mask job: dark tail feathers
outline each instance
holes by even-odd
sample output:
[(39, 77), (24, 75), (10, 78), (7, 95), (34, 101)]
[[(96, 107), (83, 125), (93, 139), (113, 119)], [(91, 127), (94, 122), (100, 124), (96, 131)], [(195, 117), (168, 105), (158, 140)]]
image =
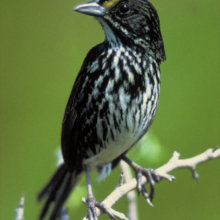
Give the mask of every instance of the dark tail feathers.
[(41, 212), (39, 219), (42, 220), (44, 219), (51, 205), (54, 203), (53, 209), (50, 215), (49, 220), (56, 220), (58, 216), (59, 216), (64, 203), (68, 197), (72, 189), (75, 185), (79, 178), (81, 171), (79, 172), (74, 171), (71, 173), (69, 172), (64, 164), (62, 164), (62, 165), (58, 167), (55, 173), (47, 184), (38, 195), (38, 201), (42, 200), (42, 198), (46, 197), (46, 200)]

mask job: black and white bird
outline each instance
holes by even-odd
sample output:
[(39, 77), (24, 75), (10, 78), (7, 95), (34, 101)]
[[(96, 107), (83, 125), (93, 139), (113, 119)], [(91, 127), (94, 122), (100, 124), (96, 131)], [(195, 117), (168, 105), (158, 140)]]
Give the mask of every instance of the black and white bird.
[[(122, 159), (131, 165), (133, 164), (125, 155), (128, 150), (146, 133), (155, 115), (158, 102), (160, 87), (160, 63), (165, 60), (165, 54), (163, 40), (161, 35), (159, 19), (156, 10), (148, 0), (94, 0), (90, 2), (81, 4), (76, 7), (74, 11), (93, 16), (100, 23), (105, 33), (105, 38), (104, 42), (96, 46), (89, 51), (83, 63), (75, 82), (68, 101), (63, 119), (61, 143), (64, 161), (63, 165), (59, 166), (53, 177), (40, 193), (38, 199), (47, 197), (39, 219), (43, 219), (47, 213), (52, 204), (53, 208), (49, 218), (51, 220), (57, 219), (66, 200), (84, 171), (87, 173), (88, 195), (88, 215), (89, 219), (96, 219), (94, 207), (97, 203), (93, 197), (91, 187), (89, 175), (90, 170), (97, 169), (111, 170)], [(144, 175), (153, 176), (148, 171), (138, 166), (132, 166), (136, 171)], [(140, 192), (142, 187), (138, 181), (138, 189)], [(153, 196), (151, 192), (151, 200)]]

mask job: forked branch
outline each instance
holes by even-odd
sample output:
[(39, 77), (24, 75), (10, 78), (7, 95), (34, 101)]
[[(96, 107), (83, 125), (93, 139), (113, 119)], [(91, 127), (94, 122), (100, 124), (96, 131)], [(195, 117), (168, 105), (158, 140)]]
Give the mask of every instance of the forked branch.
[[(172, 171), (178, 169), (186, 168), (191, 170), (194, 178), (198, 179), (199, 177), (198, 173), (196, 172), (196, 168), (199, 164), (218, 158), (220, 158), (220, 149), (217, 147), (213, 149), (209, 149), (202, 153), (193, 157), (185, 159), (180, 159), (180, 155), (178, 152), (174, 152), (172, 156), (168, 162), (155, 170), (159, 175), (161, 179), (166, 179), (170, 181), (174, 180), (174, 177), (169, 174)], [(136, 179), (134, 177), (131, 181), (124, 184), (120, 185), (113, 190), (103, 201), (102, 204), (104, 204), (109, 210), (111, 212), (115, 215), (116, 218), (126, 220), (128, 219), (124, 214), (116, 211), (111, 208), (119, 199), (131, 191), (136, 189), (137, 183)], [(147, 181), (145, 177), (143, 175), (142, 180), (142, 184), (145, 184)], [(97, 215), (99, 216), (101, 213), (99, 209), (97, 209)], [(83, 220), (88, 220), (85, 216)]]

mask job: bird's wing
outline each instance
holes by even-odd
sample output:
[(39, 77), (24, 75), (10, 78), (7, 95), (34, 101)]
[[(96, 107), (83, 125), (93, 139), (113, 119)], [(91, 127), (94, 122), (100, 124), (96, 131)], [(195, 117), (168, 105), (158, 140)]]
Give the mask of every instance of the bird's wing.
[[(97, 57), (103, 49), (103, 45), (100, 44), (90, 50), (85, 59), (82, 66), (80, 71), (77, 77), (72, 90), (65, 110), (62, 127), (62, 134), (61, 141), (63, 157), (66, 164), (71, 172), (74, 168), (78, 166), (82, 166), (83, 154), (82, 143), (81, 143), (84, 138), (85, 133), (82, 130), (86, 132), (86, 128), (83, 127), (85, 120), (84, 116), (89, 112), (86, 111), (91, 111), (93, 107), (86, 107), (87, 102), (89, 93), (91, 93), (93, 88), (92, 83), (93, 79), (90, 79), (88, 68), (91, 64)], [(100, 74), (99, 67), (95, 72), (96, 76)]]

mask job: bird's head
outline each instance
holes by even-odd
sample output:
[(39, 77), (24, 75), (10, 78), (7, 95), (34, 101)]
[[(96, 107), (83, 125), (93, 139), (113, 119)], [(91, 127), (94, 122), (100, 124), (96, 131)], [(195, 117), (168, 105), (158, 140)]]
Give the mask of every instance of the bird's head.
[(106, 36), (106, 40), (111, 46), (116, 47), (122, 44), (131, 46), (136, 46), (143, 49), (151, 55), (155, 56), (155, 58), (161, 60), (165, 60), (165, 54), (162, 36), (161, 35), (159, 18), (157, 13), (155, 9), (152, 5), (148, 0), (93, 0), (93, 1), (81, 4), (74, 8), (75, 11), (89, 15), (94, 16), (101, 24), (104, 30)]

